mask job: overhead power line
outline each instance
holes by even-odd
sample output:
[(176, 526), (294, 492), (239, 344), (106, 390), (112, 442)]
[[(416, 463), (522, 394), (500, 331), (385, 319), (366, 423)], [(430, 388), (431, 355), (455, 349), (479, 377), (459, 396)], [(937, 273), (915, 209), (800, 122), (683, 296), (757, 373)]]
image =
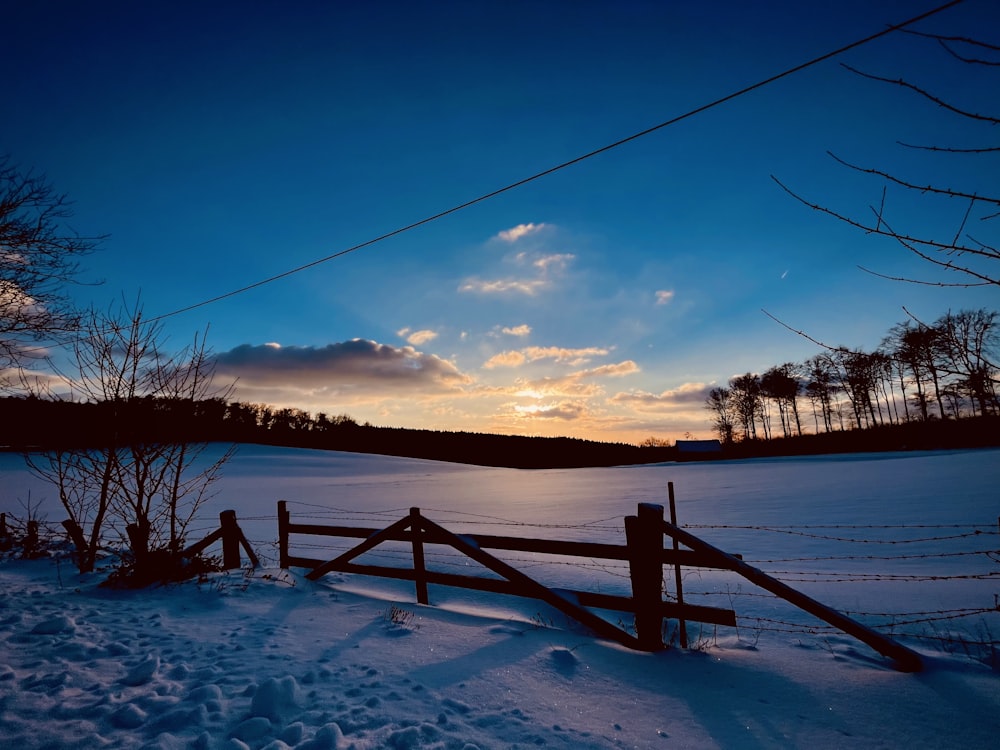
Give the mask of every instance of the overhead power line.
[(619, 147), (723, 104), (815, 65), (911, 25), (964, 2), (964, 0), (952, 0), (944, 4), (846, 45), (824, 54), (660, 123), (487, 193), (371, 239), (310, 262), (225, 293), (152, 318), (150, 323), (171, 317), (230, 298), (363, 249), (455, 213)]

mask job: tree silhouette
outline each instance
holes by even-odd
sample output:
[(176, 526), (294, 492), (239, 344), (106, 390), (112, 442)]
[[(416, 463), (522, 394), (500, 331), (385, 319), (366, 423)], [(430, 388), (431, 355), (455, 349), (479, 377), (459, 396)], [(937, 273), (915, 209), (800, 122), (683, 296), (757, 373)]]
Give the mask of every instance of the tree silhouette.
[(134, 572), (140, 577), (149, 575), (164, 557), (151, 554), (160, 551), (177, 562), (188, 528), (234, 449), (224, 450), (218, 458), (202, 457), (206, 444), (193, 439), (192, 425), (199, 414), (222, 419), (219, 403), (229, 392), (212, 384), (212, 362), (203, 337), (195, 337), (194, 345), (172, 354), (163, 349), (161, 325), (145, 321), (140, 307), (107, 311), (91, 310), (83, 320), (81, 336), (73, 341), (73, 373), (63, 375), (77, 402), (92, 405), (97, 410), (88, 440), (25, 455), (31, 471), (54, 486), (69, 518), (68, 529), (75, 542), (77, 564), (81, 572), (93, 571), (105, 531), (110, 527), (131, 552)]
[[(996, 241), (983, 236), (996, 226), (1000, 213), (1000, 186), (994, 185), (990, 193), (952, 188), (922, 180), (903, 178), (889, 170), (860, 166), (830, 153), (831, 157), (846, 168), (875, 178), (882, 182), (881, 199), (870, 207), (867, 219), (846, 214), (801, 196), (772, 175), (772, 179), (791, 196), (810, 208), (870, 234), (890, 238), (906, 250), (929, 264), (939, 274), (926, 279), (886, 274), (863, 266), (861, 270), (888, 279), (928, 285), (966, 287), (1000, 285), (1000, 247)], [(968, 76), (982, 81), (980, 91), (996, 91), (1000, 86), (1000, 46), (973, 39), (927, 34), (916, 34), (965, 67)], [(900, 88), (923, 99), (931, 107), (943, 109), (962, 121), (983, 127), (985, 138), (996, 138), (996, 128), (1000, 123), (999, 113), (983, 114), (953, 103), (947, 99), (905, 79), (872, 74), (844, 65), (848, 71), (868, 81)], [(953, 231), (937, 236), (896, 223), (896, 216), (890, 216), (889, 201), (898, 194), (902, 197), (920, 197), (928, 204), (923, 211), (951, 217), (956, 202), (964, 207), (955, 215)], [(991, 158), (1000, 151), (1000, 145), (987, 142), (971, 146), (948, 144), (898, 144), (904, 148), (932, 152), (937, 162), (944, 158), (965, 160)], [(994, 176), (1000, 175), (1000, 170), (993, 169)]]
[(729, 388), (721, 387), (711, 389), (707, 398), (706, 406), (713, 414), (713, 424), (721, 443), (727, 445), (733, 442), (735, 428), (738, 417), (732, 393)]
[(784, 438), (803, 434), (798, 404), (799, 395), (806, 397), (812, 407), (815, 434), (848, 429), (865, 429), (910, 422), (1000, 415), (1000, 382), (996, 362), (1000, 360), (1000, 313), (984, 309), (947, 312), (930, 325), (910, 319), (892, 326), (877, 350), (826, 346), (800, 331), (792, 330), (825, 348), (801, 364), (787, 363), (770, 367), (761, 375), (749, 373), (730, 379), (728, 387), (711, 389), (704, 406), (713, 413), (713, 425), (721, 437), (741, 426), (743, 441), (757, 438), (757, 422), (761, 423), (765, 439), (772, 438), (767, 417), (769, 402), (777, 408)]
[(71, 215), (67, 198), (57, 193), (44, 177), (22, 169), (12, 163), (9, 156), (0, 156), (0, 368), (19, 366), (24, 361), (28, 343), (58, 338), (77, 329), (81, 320), (66, 297), (66, 286), (78, 281), (80, 259), (97, 247), (102, 237), (81, 237), (66, 226), (65, 221)]

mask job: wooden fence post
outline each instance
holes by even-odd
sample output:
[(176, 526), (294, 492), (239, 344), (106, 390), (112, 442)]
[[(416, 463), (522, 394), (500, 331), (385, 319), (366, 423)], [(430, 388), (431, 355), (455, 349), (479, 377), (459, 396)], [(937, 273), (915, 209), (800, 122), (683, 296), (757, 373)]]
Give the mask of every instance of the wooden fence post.
[(417, 601), (425, 605), (429, 603), (422, 536), (423, 532), (419, 507), (410, 507), (410, 532), (412, 536), (412, 549), (414, 573)]
[(39, 522), (35, 520), (28, 520), (26, 526), (26, 537), (24, 543), (24, 551), (26, 556), (31, 556), (37, 551), (39, 544)]
[[(676, 595), (677, 603), (683, 612), (684, 601), (683, 597), (681, 565), (676, 562), (674, 567)], [(675, 501), (674, 486), (672, 481), (668, 483), (668, 493), (670, 521), (675, 527), (677, 524), (677, 518)], [(678, 620), (679, 626), (679, 643), (682, 648), (686, 649), (688, 645), (686, 622), (681, 615)], [(672, 547), (675, 552), (679, 550), (679, 543), (675, 537), (672, 541)]]
[(82, 560), (87, 551), (88, 546), (81, 527), (72, 519), (65, 519), (62, 523), (68, 534), (76, 549), (76, 559)]
[(6, 519), (6, 513), (0, 513), (0, 538), (8, 536), (7, 528)]
[(804, 610), (867, 644), (880, 653), (895, 660), (897, 669), (909, 672), (916, 672), (922, 669), (921, 657), (915, 652), (877, 631), (811, 598), (732, 555), (728, 554), (673, 524), (665, 525), (666, 533), (677, 539), (693, 550), (703, 552), (715, 558), (720, 563), (725, 563), (725, 567), (764, 589)]
[(636, 636), (642, 649), (650, 651), (663, 649), (662, 630), (662, 592), (663, 510), (663, 506), (641, 502), (638, 506), (638, 515), (625, 517), (626, 538), (629, 551), (629, 564), (635, 615)]
[(290, 514), (287, 508), (287, 502), (281, 499), (278, 503), (279, 566), (282, 570), (289, 567), (288, 563), (289, 553), (289, 533), (288, 529), (290, 522)]
[(226, 571), (241, 568), (240, 550), (240, 533), (234, 510), (225, 510), (220, 513), (220, 528), (222, 532), (223, 558), (223, 566)]

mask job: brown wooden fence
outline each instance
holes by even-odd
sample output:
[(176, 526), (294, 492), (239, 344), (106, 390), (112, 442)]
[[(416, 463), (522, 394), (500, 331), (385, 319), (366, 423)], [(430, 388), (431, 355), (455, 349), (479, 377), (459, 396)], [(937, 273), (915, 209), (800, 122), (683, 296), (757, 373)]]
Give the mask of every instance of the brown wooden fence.
[[(221, 542), (223, 554), (223, 568), (228, 571), (240, 568), (242, 564), (240, 548), (243, 548), (252, 566), (257, 568), (259, 560), (240, 527), (234, 510), (224, 510), (219, 514), (220, 526), (201, 540), (190, 545), (180, 552), (182, 558), (190, 558), (199, 554), (215, 543)], [(87, 543), (82, 529), (75, 521), (68, 519), (61, 522), (79, 553), (87, 549)], [(130, 524), (126, 529), (131, 539), (136, 539), (136, 526)], [(37, 541), (37, 522), (29, 522), (29, 537), (32, 532), (30, 523), (34, 523), (34, 536)], [(0, 523), (0, 528), (4, 528), (6, 523)], [(141, 549), (141, 545), (135, 545), (135, 549)], [(6, 521), (0, 517), (0, 522)]]
[[(626, 545), (474, 534), (455, 534), (424, 516), (418, 508), (383, 529), (348, 526), (293, 523), (285, 501), (278, 502), (279, 563), (282, 568), (295, 567), (310, 569), (306, 577), (314, 581), (333, 571), (414, 581), (417, 601), (427, 605), (429, 583), (540, 599), (604, 637), (635, 649), (653, 651), (663, 648), (663, 619), (678, 619), (681, 646), (687, 647), (686, 620), (735, 627), (736, 617), (734, 610), (687, 604), (683, 597), (681, 567), (729, 570), (851, 635), (893, 660), (897, 669), (917, 672), (922, 666), (919, 655), (882, 634), (805, 595), (677, 526), (672, 484), (669, 486), (670, 520), (665, 520), (663, 506), (640, 502), (635, 516), (625, 517)], [(631, 597), (548, 587), (503, 561), (486, 550), (500, 550), (629, 562)], [(425, 560), (425, 545), (447, 545), (497, 574), (499, 578), (476, 577), (428, 570)], [(326, 560), (290, 555), (290, 535), (351, 538), (364, 540), (334, 559)], [(382, 544), (390, 541), (410, 543), (413, 565), (407, 568), (357, 563), (353, 560)], [(617, 626), (592, 612), (590, 608), (634, 614), (635, 634)], [(663, 601), (664, 566), (673, 566), (677, 601)], [(670, 546), (664, 546), (665, 537), (670, 537)]]
[(260, 564), (257, 556), (245, 536), (237, 521), (236, 514), (234, 510), (225, 510), (220, 513), (220, 527), (201, 540), (189, 546), (181, 553), (183, 557), (192, 557), (200, 553), (216, 542), (221, 541), (223, 550), (223, 568), (227, 570), (237, 569), (241, 567), (241, 558), (240, 547), (244, 549), (252, 566), (256, 567)]

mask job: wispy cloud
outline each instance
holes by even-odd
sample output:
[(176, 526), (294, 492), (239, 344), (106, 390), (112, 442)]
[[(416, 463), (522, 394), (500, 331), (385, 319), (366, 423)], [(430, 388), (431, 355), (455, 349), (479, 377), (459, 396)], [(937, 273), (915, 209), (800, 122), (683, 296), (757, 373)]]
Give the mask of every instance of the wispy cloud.
[(486, 280), (473, 277), (466, 280), (459, 286), (459, 291), (483, 294), (504, 294), (513, 293), (533, 296), (550, 284), (546, 279), (508, 279)]
[(526, 362), (526, 358), (521, 352), (515, 351), (507, 351), (495, 355), (482, 365), (484, 369), (493, 369), (503, 367), (511, 368), (521, 366)]
[(543, 360), (552, 360), (559, 364), (567, 364), (571, 366), (577, 366), (587, 363), (594, 357), (608, 355), (611, 350), (607, 348), (597, 347), (575, 348), (531, 346), (515, 351), (502, 352), (490, 358), (483, 366), (490, 369), (498, 367), (518, 367), (527, 363)]
[(674, 299), (675, 293), (673, 290), (657, 290), (655, 293), (655, 305), (665, 305), (669, 303)]
[(438, 337), (438, 333), (432, 330), (426, 329), (414, 331), (407, 327), (397, 331), (397, 335), (405, 339), (410, 345), (418, 346), (430, 342)]
[(508, 335), (519, 337), (527, 337), (532, 331), (531, 326), (525, 324), (513, 327), (502, 327), (501, 332)]
[(496, 237), (508, 243), (513, 243), (526, 236), (537, 232), (545, 228), (547, 225), (543, 223), (528, 223), (526, 224), (521, 224), (506, 230), (500, 231)]
[(523, 397), (541, 398), (554, 396), (593, 397), (604, 393), (603, 386), (596, 382), (607, 378), (617, 378), (639, 373), (641, 369), (632, 359), (621, 362), (588, 369), (579, 370), (560, 376), (550, 376), (534, 379), (518, 380), (510, 390), (515, 395)]
[(632, 360), (626, 360), (620, 363), (605, 365), (588, 370), (581, 371), (580, 375), (587, 378), (608, 377), (621, 377), (638, 373), (642, 370), (637, 363)]
[(578, 420), (587, 414), (586, 404), (572, 401), (563, 401), (552, 404), (513, 405), (512, 409), (515, 414), (522, 417), (529, 417), (537, 419), (554, 419), (567, 421)]
[(524, 254), (521, 254), (525, 260), (529, 260), (533, 266), (539, 269), (542, 274), (546, 274), (553, 271), (563, 271), (574, 260), (576, 256), (570, 253), (556, 253), (530, 258)]
[(523, 251), (504, 257), (504, 263), (523, 269), (516, 275), (508, 275), (502, 278), (488, 279), (477, 276), (467, 278), (459, 286), (459, 291), (486, 294), (500, 294), (513, 293), (533, 296), (552, 285), (576, 258), (572, 253), (543, 253)]
[(544, 359), (551, 359), (559, 363), (563, 363), (575, 366), (588, 362), (594, 356), (605, 356), (610, 353), (610, 349), (599, 347), (574, 348), (552, 347), (535, 347), (524, 348), (522, 351), (530, 361), (536, 361)]
[(617, 393), (609, 400), (613, 403), (630, 406), (636, 409), (646, 411), (663, 411), (680, 407), (703, 406), (710, 390), (715, 386), (711, 384), (701, 383), (686, 383), (675, 389), (667, 390), (657, 394), (639, 390), (635, 391)]

